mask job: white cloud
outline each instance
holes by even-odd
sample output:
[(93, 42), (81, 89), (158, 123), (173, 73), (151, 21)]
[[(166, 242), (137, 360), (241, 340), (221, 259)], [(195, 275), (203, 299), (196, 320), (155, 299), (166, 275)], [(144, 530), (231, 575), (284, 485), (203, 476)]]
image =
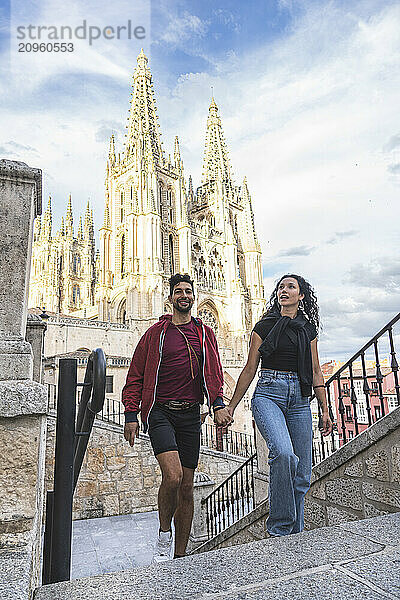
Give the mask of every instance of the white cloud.
[(180, 44), (181, 45), (187, 40), (195, 36), (203, 37), (206, 33), (208, 26), (207, 22), (201, 20), (198, 16), (191, 14), (185, 10), (182, 16), (175, 15), (170, 17), (167, 27), (160, 37), (157, 43), (161, 42), (165, 42), (172, 45)]
[[(385, 272), (384, 260), (399, 254), (398, 226), (400, 209), (398, 199), (400, 152), (398, 110), (400, 103), (399, 37), (400, 9), (398, 3), (354, 2), (344, 8), (333, 2), (306, 4), (290, 30), (278, 39), (241, 55), (231, 51), (224, 60), (202, 54), (213, 71), (182, 74), (171, 89), (154, 82), (165, 151), (172, 151), (174, 135), (179, 135), (186, 176), (193, 174), (195, 186), (200, 183), (205, 129), (211, 86), (219, 106), (237, 184), (247, 175), (264, 262), (269, 268), (264, 282), (267, 296), (280, 270), (299, 272), (313, 283), (326, 315), (325, 331), (320, 340), (323, 355), (353, 352), (366, 334), (373, 335), (397, 310), (397, 294), (383, 282), (393, 276)], [(95, 203), (97, 224), (102, 220), (104, 174), (108, 135), (114, 128), (122, 142), (137, 46), (121, 43), (87, 47), (64, 62), (55, 57), (33, 63), (27, 79), (27, 63), (14, 64), (13, 79), (7, 81), (7, 91), (14, 100), (3, 107), (3, 123), (12, 123), (12, 133), (0, 138), (0, 148), (10, 151), (9, 141), (35, 149), (37, 154), (18, 147), (18, 158), (46, 169), (45, 189), (63, 208), (70, 190), (75, 204), (84, 206), (89, 195)], [(206, 39), (209, 23), (199, 22), (189, 9), (178, 18), (171, 18), (163, 36), (166, 45), (193, 48), (193, 40)], [(86, 18), (95, 24), (99, 9), (90, 3), (84, 8), (76, 1), (68, 5), (68, 14), (76, 20)], [(60, 19), (58, 4), (48, 0), (40, 6), (40, 20)], [(115, 22), (115, 7), (104, 4), (103, 21)], [(75, 76), (80, 78), (79, 94), (71, 95), (67, 81)], [(129, 2), (124, 13), (118, 8), (118, 14), (132, 14)], [(280, 8), (291, 8), (293, 3), (284, 1)], [(65, 98), (59, 96), (65, 84)], [(57, 79), (57, 93), (52, 89)]]

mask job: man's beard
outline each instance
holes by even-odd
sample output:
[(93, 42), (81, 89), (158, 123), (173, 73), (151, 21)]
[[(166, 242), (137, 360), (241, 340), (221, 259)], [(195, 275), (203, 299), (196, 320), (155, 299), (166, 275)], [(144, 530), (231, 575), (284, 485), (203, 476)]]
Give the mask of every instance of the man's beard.
[(173, 302), (173, 306), (178, 312), (183, 313), (189, 313), (193, 305), (193, 302), (191, 301), (184, 305), (180, 305), (178, 301), (174, 301), (176, 302)]

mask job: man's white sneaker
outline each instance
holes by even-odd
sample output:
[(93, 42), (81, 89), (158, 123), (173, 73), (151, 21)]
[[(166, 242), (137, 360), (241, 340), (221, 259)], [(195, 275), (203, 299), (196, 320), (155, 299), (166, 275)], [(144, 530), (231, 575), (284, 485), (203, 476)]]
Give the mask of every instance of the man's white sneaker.
[(172, 544), (173, 540), (172, 531), (165, 532), (159, 531), (158, 539), (156, 543), (155, 550), (153, 557), (153, 563), (157, 563), (167, 561), (171, 559)]

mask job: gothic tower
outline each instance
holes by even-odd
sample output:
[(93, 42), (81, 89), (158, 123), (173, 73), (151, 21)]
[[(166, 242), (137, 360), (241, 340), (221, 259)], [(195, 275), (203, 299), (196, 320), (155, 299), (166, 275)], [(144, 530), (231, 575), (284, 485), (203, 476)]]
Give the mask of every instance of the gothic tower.
[(131, 322), (137, 319), (156, 319), (163, 311), (167, 289), (167, 279), (174, 271), (188, 272), (190, 268), (189, 259), (190, 235), (187, 213), (187, 199), (178, 139), (175, 140), (174, 158), (166, 158), (162, 146), (152, 80), (147, 58), (142, 50), (137, 59), (137, 66), (134, 72), (131, 105), (123, 154), (115, 154), (115, 137), (111, 137), (106, 174), (106, 192), (104, 222), (100, 230), (100, 251), (99, 284), (96, 297), (99, 304), (99, 319), (123, 322)]
[(259, 317), (264, 305), (261, 266), (261, 250), (255, 231), (251, 200), (245, 179), (241, 188), (235, 185), (220, 117), (213, 97), (208, 114), (202, 177), (201, 185), (197, 189), (196, 194), (190, 193), (190, 222), (192, 226), (191, 247), (192, 270), (198, 287), (198, 311), (200, 316), (213, 327), (218, 334), (221, 347), (233, 355), (244, 354), (245, 350), (242, 343)]
[(88, 201), (83, 228), (81, 217), (79, 221), (77, 237), (74, 237), (74, 229), (72, 203), (71, 196), (69, 196), (65, 221), (62, 217), (60, 229), (56, 236), (52, 237), (52, 224), (51, 197), (42, 221), (36, 219), (32, 259), (32, 271), (29, 290), (29, 307), (45, 307), (47, 311), (82, 316), (88, 311), (94, 312), (94, 290), (96, 283), (94, 257), (95, 248), (93, 218)]

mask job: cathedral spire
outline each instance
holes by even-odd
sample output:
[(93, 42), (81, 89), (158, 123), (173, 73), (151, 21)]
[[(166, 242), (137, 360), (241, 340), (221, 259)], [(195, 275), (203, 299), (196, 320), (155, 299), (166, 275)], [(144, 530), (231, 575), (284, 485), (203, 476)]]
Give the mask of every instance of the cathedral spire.
[(241, 197), (244, 209), (244, 218), (243, 225), (245, 226), (246, 234), (246, 241), (243, 242), (244, 247), (252, 248), (254, 246), (257, 251), (261, 252), (260, 246), (258, 240), (255, 228), (254, 220), (254, 216), (251, 199), (247, 184), (247, 179), (245, 175), (240, 192)]
[(79, 221), (78, 231), (77, 236), (78, 240), (82, 240), (83, 238), (82, 220), (82, 216), (80, 216)]
[(85, 213), (84, 224), (84, 235), (85, 239), (92, 239), (94, 236), (93, 216), (93, 212), (90, 207), (90, 201), (88, 200)]
[(71, 195), (70, 193), (67, 207), (66, 218), (66, 235), (70, 237), (73, 237), (74, 232), (73, 231), (73, 221), (72, 204)]
[(226, 144), (222, 128), (221, 119), (218, 113), (218, 108), (212, 96), (207, 123), (206, 138), (202, 178), (202, 184), (217, 180), (227, 182), (232, 182), (232, 176), (228, 153)]
[(110, 218), (109, 209), (108, 205), (106, 204), (104, 212), (104, 216), (103, 227), (107, 228), (111, 228)]
[(178, 136), (175, 136), (174, 147), (174, 157), (176, 164), (181, 158), (180, 152), (179, 141)]
[(49, 196), (48, 204), (45, 212), (43, 216), (43, 220), (41, 224), (41, 235), (42, 239), (51, 239), (52, 231), (52, 213), (51, 200), (51, 196)]
[(59, 232), (61, 236), (64, 236), (65, 234), (65, 227), (64, 222), (64, 218), (62, 215), (61, 220), (60, 232)]
[(114, 134), (112, 134), (110, 138), (109, 153), (109, 163), (112, 165), (114, 165), (116, 160), (115, 147), (115, 141)]
[(158, 121), (157, 110), (153, 89), (152, 76), (148, 64), (148, 60), (142, 49), (137, 59), (137, 66), (134, 72), (131, 105), (128, 120), (128, 129), (125, 152), (125, 159), (136, 150), (143, 150), (145, 154), (153, 159), (155, 164), (161, 164), (163, 153)]

